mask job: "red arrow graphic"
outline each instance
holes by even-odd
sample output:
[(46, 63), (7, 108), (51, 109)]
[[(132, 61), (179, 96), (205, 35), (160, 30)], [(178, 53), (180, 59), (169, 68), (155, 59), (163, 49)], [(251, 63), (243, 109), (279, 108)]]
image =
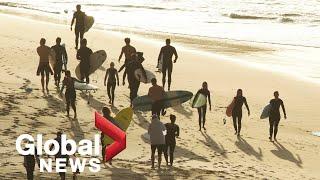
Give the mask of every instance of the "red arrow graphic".
[(113, 139), (114, 141), (111, 145), (107, 146), (105, 152), (106, 150), (105, 157), (105, 161), (109, 161), (110, 160), (126, 148), (126, 135), (123, 131), (113, 124), (111, 122), (101, 115), (99, 113), (95, 112), (95, 126), (99, 129), (106, 135)]

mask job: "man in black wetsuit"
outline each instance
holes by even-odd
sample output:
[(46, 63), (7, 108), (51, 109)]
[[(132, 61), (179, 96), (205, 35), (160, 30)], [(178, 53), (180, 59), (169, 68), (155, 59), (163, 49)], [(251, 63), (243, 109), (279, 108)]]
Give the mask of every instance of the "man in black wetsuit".
[[(176, 63), (178, 56), (176, 50), (173, 46), (170, 45), (171, 42), (170, 39), (166, 39), (166, 46), (163, 46), (160, 51), (158, 59), (158, 63), (162, 59), (163, 62), (162, 67), (163, 79), (162, 77), (163, 88), (165, 88), (166, 77), (167, 71), (168, 73), (168, 89), (170, 92), (171, 82), (171, 76), (173, 67), (173, 63)], [(174, 54), (175, 58), (174, 60), (172, 63), (172, 58)]]
[[(34, 176), (35, 163), (36, 164), (37, 162), (39, 167), (40, 166), (39, 163), (39, 155), (38, 157), (36, 146), (34, 151), (35, 153), (34, 155), (28, 154), (30, 155), (24, 155), (24, 158), (23, 165), (25, 168), (27, 172), (27, 180), (33, 180)], [(26, 141), (26, 143), (30, 144), (34, 144), (34, 142), (30, 141)], [(24, 148), (25, 151), (29, 150), (29, 148)]]
[(106, 72), (104, 80), (104, 86), (107, 86), (107, 93), (109, 98), (109, 102), (110, 104), (114, 105), (115, 91), (116, 85), (120, 86), (119, 85), (119, 81), (118, 72), (116, 68), (113, 66), (115, 66), (114, 62), (111, 62), (110, 64), (110, 68), (107, 69)]
[(80, 35), (80, 42), (84, 37), (84, 33), (85, 29), (84, 24), (85, 17), (85, 13), (81, 11), (81, 5), (77, 5), (76, 7), (77, 11), (73, 14), (72, 22), (71, 23), (71, 32), (75, 20), (76, 20), (75, 29), (75, 37), (76, 35), (75, 41), (75, 45), (76, 45), (75, 49), (78, 49), (79, 37)]
[(90, 57), (92, 53), (93, 53), (91, 49), (87, 47), (87, 40), (85, 39), (84, 38), (81, 42), (81, 46), (79, 50), (77, 52), (77, 59), (80, 60), (80, 72), (81, 76), (80, 80), (83, 81), (84, 81), (85, 78), (86, 80), (87, 85), (89, 83), (89, 79), (90, 61)]
[(67, 55), (65, 47), (64, 48), (61, 44), (60, 46), (61, 40), (61, 38), (59, 37), (57, 38), (56, 39), (56, 45), (52, 46), (51, 49), (53, 49), (55, 51), (56, 63), (54, 69), (54, 74), (55, 84), (58, 88), (60, 83), (61, 78), (61, 74), (63, 63), (63, 58), (66, 62), (67, 60)]
[(274, 99), (270, 100), (271, 110), (270, 109), (269, 120), (270, 127), (269, 130), (270, 136), (269, 138), (271, 142), (272, 140), (272, 135), (274, 135), (274, 140), (277, 141), (277, 138), (276, 138), (278, 130), (278, 126), (281, 118), (280, 113), (280, 105), (283, 111), (284, 116), (285, 120), (287, 118), (285, 109), (283, 101), (279, 98), (279, 93), (280, 92), (276, 91), (274, 93)]
[(170, 115), (170, 117), (171, 123), (166, 123), (165, 125), (167, 132), (166, 136), (165, 137), (165, 141), (166, 143), (164, 151), (165, 161), (166, 159), (166, 164), (169, 165), (168, 162), (168, 149), (170, 150), (170, 154), (169, 152), (170, 158), (170, 166), (174, 165), (173, 164), (173, 156), (176, 144), (176, 137), (179, 137), (179, 126), (175, 124), (176, 118), (176, 116), (174, 115)]
[(250, 114), (250, 110), (246, 99), (243, 95), (243, 93), (242, 89), (238, 89), (237, 91), (237, 95), (238, 96), (234, 97), (234, 106), (232, 111), (232, 115), (235, 132), (235, 135), (240, 136), (241, 129), (242, 113), (242, 107), (244, 103), (248, 111), (248, 117)]
[(141, 69), (144, 77), (147, 78), (146, 73), (141, 63), (137, 60), (137, 56), (136, 53), (133, 53), (131, 59), (133, 59), (129, 61), (126, 67), (126, 70), (123, 76), (123, 85), (125, 85), (125, 79), (127, 74), (128, 78), (130, 92), (130, 96), (131, 106), (132, 104), (133, 99), (137, 97), (138, 90), (140, 85), (140, 81), (135, 77), (135, 70), (140, 69)]

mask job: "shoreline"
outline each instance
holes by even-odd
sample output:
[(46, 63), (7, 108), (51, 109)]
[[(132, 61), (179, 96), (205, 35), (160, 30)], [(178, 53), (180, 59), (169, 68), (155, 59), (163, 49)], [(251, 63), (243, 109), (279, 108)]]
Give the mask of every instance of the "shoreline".
[[(164, 170), (159, 172), (150, 170), (150, 145), (145, 142), (141, 136), (145, 133), (150, 121), (150, 113), (136, 113), (128, 130), (127, 149), (115, 159), (113, 167), (103, 167), (100, 173), (93, 174), (86, 172), (79, 175), (85, 177), (102, 178), (106, 176), (110, 176), (116, 179), (118, 174), (123, 175), (118, 179), (134, 177), (145, 179), (160, 178), (184, 179), (188, 177), (207, 179), (217, 178), (244, 179), (263, 179), (267, 177), (273, 179), (315, 179), (319, 176), (318, 165), (320, 148), (317, 137), (311, 135), (311, 131), (319, 131), (319, 118), (318, 106), (320, 101), (319, 86), (311, 83), (296, 79), (291, 76), (278, 73), (270, 73), (241, 64), (223, 60), (208, 53), (204, 53), (177, 45), (179, 57), (178, 61), (174, 66), (172, 90), (184, 89), (195, 92), (200, 88), (202, 81), (207, 81), (212, 94), (213, 108), (208, 114), (206, 123), (207, 131), (202, 132), (198, 131), (197, 112), (186, 104), (169, 109), (163, 121), (168, 122), (169, 114), (175, 114), (181, 130), (181, 137), (177, 141), (175, 168), (170, 169), (163, 166)], [(102, 84), (105, 71), (99, 70), (91, 78), (96, 80), (101, 90), (93, 94), (92, 103), (88, 105), (85, 96), (77, 93), (78, 120), (65, 118), (64, 101), (58, 95), (50, 78), (50, 96), (44, 97), (40, 90), (40, 78), (35, 75), (38, 58), (35, 50), (41, 37), (45, 37), (49, 46), (54, 43), (56, 36), (61, 36), (63, 41), (66, 45), (69, 57), (69, 68), (72, 73), (78, 62), (75, 58), (75, 51), (73, 47), (74, 34), (65, 26), (7, 15), (0, 14), (0, 20), (6, 23), (7, 28), (0, 33), (0, 40), (7, 43), (0, 44), (1, 57), (0, 68), (3, 73), (0, 81), (2, 85), (0, 89), (2, 101), (0, 105), (4, 112), (0, 121), (0, 141), (7, 145), (2, 150), (0, 154), (0, 166), (4, 165), (2, 174), (8, 179), (13, 177), (18, 172), (23, 172), (22, 159), (15, 151), (15, 136), (24, 133), (43, 133), (47, 139), (54, 137), (57, 130), (62, 129), (71, 137), (77, 139), (91, 137), (98, 132), (93, 123), (92, 114), (106, 105), (107, 98), (105, 89)], [(269, 101), (274, 90), (279, 90), (281, 98), (285, 101), (288, 116), (287, 120), (282, 119), (278, 139), (282, 147), (278, 146), (268, 141), (268, 121), (259, 119), (261, 110)], [(94, 29), (84, 36), (88, 39), (88, 46), (94, 50), (106, 49), (108, 56), (107, 62), (102, 67), (107, 68), (111, 61), (116, 61), (123, 44), (123, 38), (129, 34), (124, 34)], [(223, 125), (222, 121), (225, 116), (225, 107), (229, 104), (238, 88), (243, 88), (251, 110), (251, 116), (247, 116), (244, 108), (242, 137), (238, 139), (234, 135), (231, 118), (227, 118), (227, 124)], [(146, 59), (143, 65), (149, 70), (155, 70), (155, 60), (161, 47), (165, 43), (130, 34), (134, 46), (139, 50), (143, 51)], [(128, 90), (126, 86), (121, 86), (116, 88), (116, 107), (111, 108), (113, 114), (128, 106)], [(150, 85), (142, 84), (138, 95), (146, 94)], [(33, 92), (28, 94), (23, 90), (24, 86), (32, 88)], [(57, 175), (44, 173), (44, 177)], [(122, 65), (123, 59), (120, 64), (116, 62), (116, 67)], [(158, 79), (162, 76), (156, 73)]]
[[(156, 31), (140, 30), (128, 27), (117, 27), (115, 26), (107, 28), (95, 25), (93, 29), (121, 35), (135, 36), (136, 38), (146, 39), (160, 43), (168, 37), (172, 38), (179, 47), (187, 50), (206, 55), (211, 56), (216, 59), (230, 61), (245, 66), (269, 72), (287, 76), (288, 74), (293, 79), (297, 78), (304, 81), (315, 84), (320, 86), (320, 76), (303, 74), (295, 69), (291, 68), (295, 66), (300, 66), (291, 64), (288, 69), (287, 65), (282, 65), (281, 62), (285, 58), (280, 58), (283, 54), (292, 53), (291, 51), (295, 49), (294, 53), (300, 55), (313, 53), (316, 56), (315, 52), (319, 47), (300, 46), (296, 45), (272, 43), (259, 42), (215, 37), (193, 36), (185, 34), (178, 34)], [(14, 16), (25, 15), (29, 15), (23, 18), (30, 19), (36, 21), (47, 22), (63, 26), (69, 26), (69, 21), (65, 19), (60, 20), (55, 17), (43, 17), (38, 14), (32, 13), (33, 10), (19, 9), (20, 13), (16, 9), (12, 11), (12, 7), (6, 7), (8, 10), (0, 9), (0, 13)], [(278, 60), (279, 64), (274, 65), (270, 62), (270, 59)], [(264, 61), (269, 63), (260, 63)], [(289, 63), (289, 61), (285, 61), (284, 63)]]

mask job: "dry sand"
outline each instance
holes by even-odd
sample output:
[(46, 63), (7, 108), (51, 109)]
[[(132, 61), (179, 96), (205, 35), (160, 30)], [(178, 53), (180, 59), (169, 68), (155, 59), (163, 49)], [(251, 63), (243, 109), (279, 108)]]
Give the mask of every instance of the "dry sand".
[[(142, 139), (150, 121), (150, 113), (136, 113), (127, 133), (127, 149), (114, 159), (112, 166), (102, 166), (101, 172), (93, 174), (87, 171), (81, 174), (79, 179), (164, 179), (316, 179), (320, 179), (319, 163), (320, 159), (320, 148), (319, 137), (312, 136), (310, 132), (320, 130), (319, 124), (320, 86), (300, 80), (283, 74), (264, 71), (247, 67), (234, 62), (223, 60), (209, 54), (191, 50), (180, 45), (176, 47), (179, 54), (179, 61), (174, 65), (173, 82), (172, 90), (189, 90), (195, 93), (204, 80), (208, 82), (213, 101), (212, 111), (208, 113), (206, 126), (208, 131), (198, 131), (197, 111), (191, 108), (187, 103), (179, 107), (171, 108), (162, 121), (168, 122), (168, 114), (177, 114), (177, 122), (181, 130), (181, 136), (177, 142), (174, 168), (168, 168), (163, 165), (161, 170), (150, 170), (150, 145)], [(0, 133), (0, 175), (1, 179), (24, 179), (26, 175), (22, 163), (23, 157), (18, 154), (15, 148), (15, 140), (20, 134), (27, 133), (34, 135), (41, 133), (48, 139), (54, 138), (57, 130), (63, 129), (68, 136), (77, 140), (85, 138), (92, 139), (94, 134), (99, 133), (94, 126), (93, 113), (101, 109), (107, 102), (106, 90), (103, 86), (104, 71), (100, 70), (91, 77), (101, 89), (94, 95), (89, 106), (84, 95), (77, 93), (78, 120), (68, 119), (65, 115), (64, 101), (59, 96), (51, 80), (49, 95), (44, 95), (40, 89), (40, 77), (35, 76), (38, 60), (36, 49), (41, 37), (47, 38), (47, 45), (53, 45), (56, 37), (60, 36), (67, 47), (69, 58), (69, 68), (73, 71), (78, 62), (75, 60), (74, 34), (69, 30), (69, 26), (48, 23), (1, 14), (0, 21), (2, 26), (0, 34), (0, 70), (1, 74), (0, 83)], [(133, 44), (139, 51), (143, 51), (146, 59), (143, 66), (153, 71), (159, 50), (163, 43), (150, 39), (141, 38), (132, 34), (122, 34), (97, 30), (91, 30), (86, 36), (89, 45), (94, 51), (102, 49), (107, 50), (108, 58), (102, 69), (107, 68), (110, 61), (116, 61), (123, 45), (123, 38), (130, 36)], [(259, 119), (261, 110), (271, 98), (274, 90), (279, 90), (287, 108), (288, 120), (281, 119), (278, 137), (279, 143), (274, 144), (268, 141), (268, 121)], [(244, 115), (243, 121), (242, 136), (239, 140), (235, 135), (231, 119), (227, 117), (227, 124), (223, 125), (225, 108), (232, 99), (237, 88), (242, 88), (247, 99), (252, 112), (250, 117)], [(111, 108), (114, 114), (129, 105), (127, 85), (116, 88), (115, 107)], [(36, 167), (36, 178), (59, 178), (56, 173), (39, 173)], [(143, 95), (147, 92), (149, 85), (142, 84), (138, 94)], [(30, 94), (25, 92), (25, 87), (34, 88)], [(115, 63), (118, 68), (121, 64)], [(162, 75), (158, 74), (158, 80)]]

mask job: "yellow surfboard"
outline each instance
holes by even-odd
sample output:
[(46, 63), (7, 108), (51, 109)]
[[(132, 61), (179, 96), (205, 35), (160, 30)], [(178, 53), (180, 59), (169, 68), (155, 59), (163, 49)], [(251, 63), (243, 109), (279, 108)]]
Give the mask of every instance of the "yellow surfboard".
[[(133, 109), (129, 107), (122, 110), (118, 113), (114, 119), (117, 121), (122, 130), (126, 131), (127, 130), (129, 126), (131, 121), (132, 121), (133, 113)], [(103, 145), (105, 145), (113, 143), (113, 140), (109, 137), (105, 135), (103, 138)]]

